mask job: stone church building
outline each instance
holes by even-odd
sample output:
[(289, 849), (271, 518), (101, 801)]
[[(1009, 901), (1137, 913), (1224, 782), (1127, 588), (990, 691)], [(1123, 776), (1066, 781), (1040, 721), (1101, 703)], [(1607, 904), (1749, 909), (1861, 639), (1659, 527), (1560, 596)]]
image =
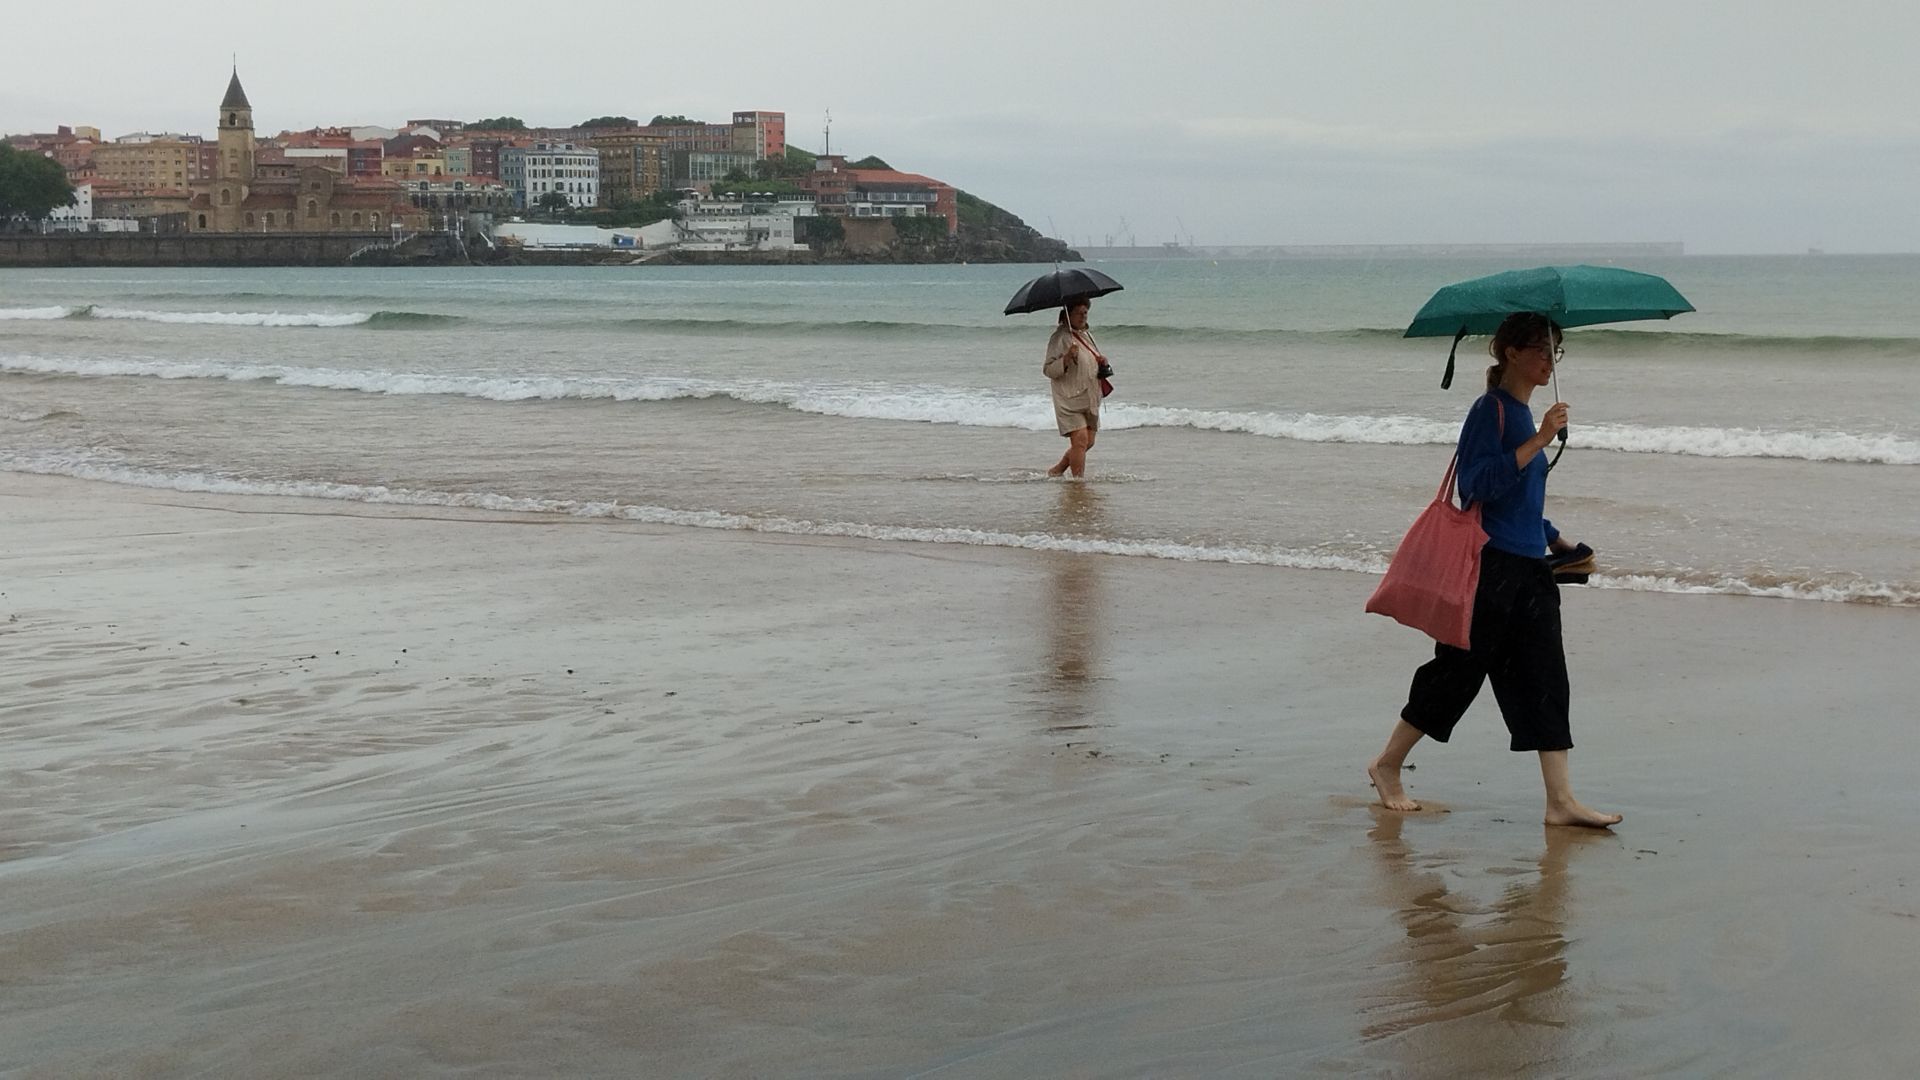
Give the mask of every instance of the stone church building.
[(425, 225), (425, 215), (411, 204), (398, 184), (391, 181), (350, 180), (327, 168), (279, 162), (257, 163), (252, 110), (235, 70), (221, 104), (218, 127), (218, 166), (215, 177), (191, 183), (187, 219), (190, 233), (386, 233), (395, 221), (408, 230), (418, 230)]

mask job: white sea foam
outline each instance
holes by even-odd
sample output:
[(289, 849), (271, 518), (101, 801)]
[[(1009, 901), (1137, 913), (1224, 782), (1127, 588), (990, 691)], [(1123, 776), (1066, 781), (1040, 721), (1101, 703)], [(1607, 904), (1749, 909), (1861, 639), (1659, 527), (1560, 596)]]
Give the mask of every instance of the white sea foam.
[[(916, 478), (923, 481), (964, 483), (1001, 484), (1051, 483), (1061, 479), (1039, 469), (1026, 469), (1000, 474), (950, 473), (929, 474)], [(1101, 486), (1154, 481), (1156, 477), (1124, 472), (1110, 472), (1102, 470), (1098, 479)]]
[[(721, 398), (843, 418), (954, 424), (962, 426), (1047, 431), (1055, 427), (1049, 399), (1039, 394), (956, 388), (905, 388), (880, 384), (829, 384), (750, 379), (724, 381), (674, 377), (501, 376), (451, 375), (210, 361), (180, 361), (137, 358), (77, 359), (15, 354), (0, 357), (0, 370), (55, 374), (274, 382), (280, 385), (398, 395), (447, 394), (505, 402), (562, 399), (644, 401)], [(1920, 440), (1893, 434), (1588, 424), (1578, 428), (1578, 445), (1586, 449), (1723, 458), (1769, 458), (1899, 465), (1920, 465)], [(1370, 416), (1206, 409), (1124, 403), (1106, 406), (1101, 419), (1104, 429), (1185, 428), (1309, 442), (1391, 445), (1447, 445), (1457, 438), (1458, 422), (1400, 415)]]
[(283, 327), (338, 327), (364, 324), (374, 318), (371, 313), (197, 312), (114, 308), (95, 305), (88, 312), (90, 317), (98, 319), (143, 321), (170, 324)]
[(27, 308), (0, 308), (0, 321), (11, 320), (55, 320), (70, 317), (81, 309), (68, 306), (46, 306)]
[[(858, 522), (815, 521), (710, 510), (514, 496), (483, 492), (449, 492), (321, 481), (262, 480), (195, 471), (167, 471), (124, 464), (87, 452), (65, 453), (0, 453), (0, 471), (63, 476), (148, 488), (208, 494), (310, 498), (378, 504), (457, 508), (612, 519), (671, 526), (906, 542), (1000, 547), (1201, 562), (1344, 571), (1375, 575), (1384, 574), (1389, 553), (1346, 553), (1270, 547), (1198, 545), (1163, 539), (1098, 539), (949, 527), (917, 527)], [(1920, 607), (1920, 588), (1858, 579), (1749, 580), (1707, 571), (1678, 571), (1674, 573), (1594, 575), (1594, 587), (1661, 593), (1727, 595)]]
[(1823, 461), (1907, 465), (1920, 464), (1920, 440), (1889, 434), (1828, 431), (1789, 431), (1692, 427), (1646, 427), (1593, 424), (1579, 426), (1575, 432), (1579, 446), (1614, 451), (1724, 458), (1778, 458)]
[(1689, 594), (1706, 594), (1903, 606), (1920, 606), (1920, 590), (1886, 583), (1855, 580), (1817, 580), (1754, 582), (1726, 575), (1702, 573), (1693, 575), (1621, 574), (1593, 576), (1588, 584), (1595, 587), (1631, 591)]

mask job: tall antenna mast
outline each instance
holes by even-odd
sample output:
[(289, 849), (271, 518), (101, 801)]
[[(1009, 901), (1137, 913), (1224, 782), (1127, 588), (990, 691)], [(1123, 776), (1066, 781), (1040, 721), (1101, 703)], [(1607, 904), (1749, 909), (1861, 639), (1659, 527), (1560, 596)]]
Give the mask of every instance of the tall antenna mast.
[(822, 156), (830, 156), (831, 152), (831, 113), (829, 108), (825, 113), (824, 141), (825, 145)]

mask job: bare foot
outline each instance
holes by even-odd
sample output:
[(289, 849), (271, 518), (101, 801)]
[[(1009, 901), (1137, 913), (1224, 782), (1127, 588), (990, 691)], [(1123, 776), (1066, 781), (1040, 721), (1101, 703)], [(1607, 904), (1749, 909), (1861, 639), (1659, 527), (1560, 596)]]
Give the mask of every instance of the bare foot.
[(1054, 466), (1048, 469), (1046, 475), (1050, 477), (1058, 477), (1062, 475), (1066, 472), (1067, 466), (1063, 463)]
[(1406, 812), (1420, 810), (1420, 804), (1405, 793), (1400, 780), (1400, 766), (1386, 766), (1377, 758), (1366, 770), (1370, 783), (1378, 792), (1381, 804), (1389, 810)]
[(1545, 816), (1545, 824), (1551, 826), (1570, 826), (1601, 829), (1605, 829), (1621, 822), (1623, 818), (1622, 814), (1597, 812), (1574, 800), (1560, 805), (1549, 804)]

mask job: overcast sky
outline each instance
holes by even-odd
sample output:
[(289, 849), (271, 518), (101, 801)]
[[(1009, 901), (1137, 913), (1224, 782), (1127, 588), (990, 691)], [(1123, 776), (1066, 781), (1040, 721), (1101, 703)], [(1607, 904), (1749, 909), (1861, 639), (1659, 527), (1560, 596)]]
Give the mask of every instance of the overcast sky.
[(93, 0), (82, 8), (20, 4), (6, 16), (0, 83), (0, 131), (49, 130), (58, 123), (98, 125), (108, 137), (144, 128), (210, 134), (234, 52), (262, 133), (325, 124), (396, 124), (411, 117), (517, 115), (534, 124), (565, 125), (596, 115), (677, 113), (724, 122), (735, 108), (784, 110), (792, 144), (818, 152), (824, 113), (832, 109), (834, 149), (935, 176), (976, 193), (1075, 243), (1193, 241), (1200, 243), (1487, 242), (1683, 240), (1691, 252), (1920, 251), (1920, 6), (1880, 2), (1608, 3), (1336, 2), (999, 2), (857, 5), (795, 2), (643, 3), (638, 0), (233, 2)]

